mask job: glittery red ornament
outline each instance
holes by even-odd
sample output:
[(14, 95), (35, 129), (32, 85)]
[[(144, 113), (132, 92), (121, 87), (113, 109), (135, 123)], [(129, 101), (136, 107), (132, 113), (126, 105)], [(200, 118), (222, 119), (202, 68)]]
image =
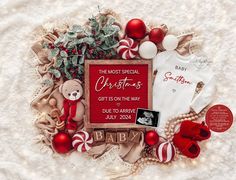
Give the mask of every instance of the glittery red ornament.
[(127, 23), (125, 31), (128, 37), (135, 39), (143, 39), (145, 37), (146, 33), (146, 27), (144, 22), (140, 19), (132, 19)]
[(156, 131), (152, 130), (151, 131), (147, 131), (145, 134), (145, 138), (144, 139), (146, 144), (150, 146), (152, 146), (158, 143), (159, 141), (159, 136)]
[(76, 54), (76, 51), (78, 50), (74, 49), (72, 51), (73, 54)]
[(165, 35), (162, 29), (160, 28), (155, 28), (151, 30), (149, 34), (149, 40), (156, 44), (159, 43), (161, 43), (163, 40)]
[(52, 145), (55, 151), (58, 153), (64, 154), (69, 152), (72, 148), (72, 139), (69, 134), (62, 132), (60, 132), (58, 133), (54, 136), (52, 141)]
[(78, 55), (82, 55), (82, 51), (80, 50), (78, 50)]

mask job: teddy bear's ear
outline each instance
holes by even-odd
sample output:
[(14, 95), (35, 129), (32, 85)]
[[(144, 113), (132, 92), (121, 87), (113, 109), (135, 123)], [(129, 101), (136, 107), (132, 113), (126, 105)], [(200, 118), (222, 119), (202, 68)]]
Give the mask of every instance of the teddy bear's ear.
[(62, 83), (59, 87), (59, 92), (62, 93), (63, 84)]
[(75, 81), (79, 83), (80, 84), (82, 84), (82, 82), (78, 79), (72, 79)]

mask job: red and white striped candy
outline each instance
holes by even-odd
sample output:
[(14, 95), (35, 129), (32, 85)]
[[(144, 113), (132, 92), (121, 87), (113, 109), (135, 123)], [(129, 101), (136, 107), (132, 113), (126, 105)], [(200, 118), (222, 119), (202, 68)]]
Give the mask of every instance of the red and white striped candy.
[(88, 132), (82, 130), (78, 132), (72, 137), (72, 144), (75, 150), (79, 151), (80, 152), (85, 152), (91, 149), (92, 143), (93, 143), (93, 139)]
[(162, 143), (158, 146), (156, 150), (156, 154), (158, 158), (160, 161), (161, 162), (166, 163), (171, 161), (171, 159), (172, 161), (174, 157), (176, 152), (174, 145), (169, 142), (164, 142)]
[(138, 53), (138, 43), (133, 40), (134, 39), (128, 38), (124, 38), (126, 39), (123, 39), (119, 41), (119, 45), (117, 49), (117, 53), (123, 58), (121, 59), (133, 59)]

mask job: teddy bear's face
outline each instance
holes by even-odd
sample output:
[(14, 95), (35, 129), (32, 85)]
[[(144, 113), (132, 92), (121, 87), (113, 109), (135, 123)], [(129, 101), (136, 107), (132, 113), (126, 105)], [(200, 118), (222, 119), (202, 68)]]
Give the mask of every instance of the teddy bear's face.
[(68, 80), (63, 83), (59, 88), (59, 90), (63, 95), (66, 99), (73, 100), (78, 100), (83, 94), (83, 89), (81, 85), (81, 82), (79, 80), (75, 79), (71, 80)]

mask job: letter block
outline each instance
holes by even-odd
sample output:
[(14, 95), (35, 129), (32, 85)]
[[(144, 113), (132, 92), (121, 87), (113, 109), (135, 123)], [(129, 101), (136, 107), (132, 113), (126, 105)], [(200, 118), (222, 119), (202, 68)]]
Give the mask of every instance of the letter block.
[(127, 143), (128, 141), (128, 132), (117, 132), (117, 143)]
[(104, 130), (95, 130), (97, 131), (93, 131), (93, 138), (95, 142), (104, 141), (105, 141), (105, 135)]
[(139, 143), (141, 134), (141, 132), (133, 130), (130, 130), (129, 136), (128, 139), (130, 142)]
[(105, 139), (106, 143), (108, 143), (115, 144), (116, 142), (116, 133), (114, 132), (115, 133), (111, 132), (107, 132), (106, 135), (106, 141)]

